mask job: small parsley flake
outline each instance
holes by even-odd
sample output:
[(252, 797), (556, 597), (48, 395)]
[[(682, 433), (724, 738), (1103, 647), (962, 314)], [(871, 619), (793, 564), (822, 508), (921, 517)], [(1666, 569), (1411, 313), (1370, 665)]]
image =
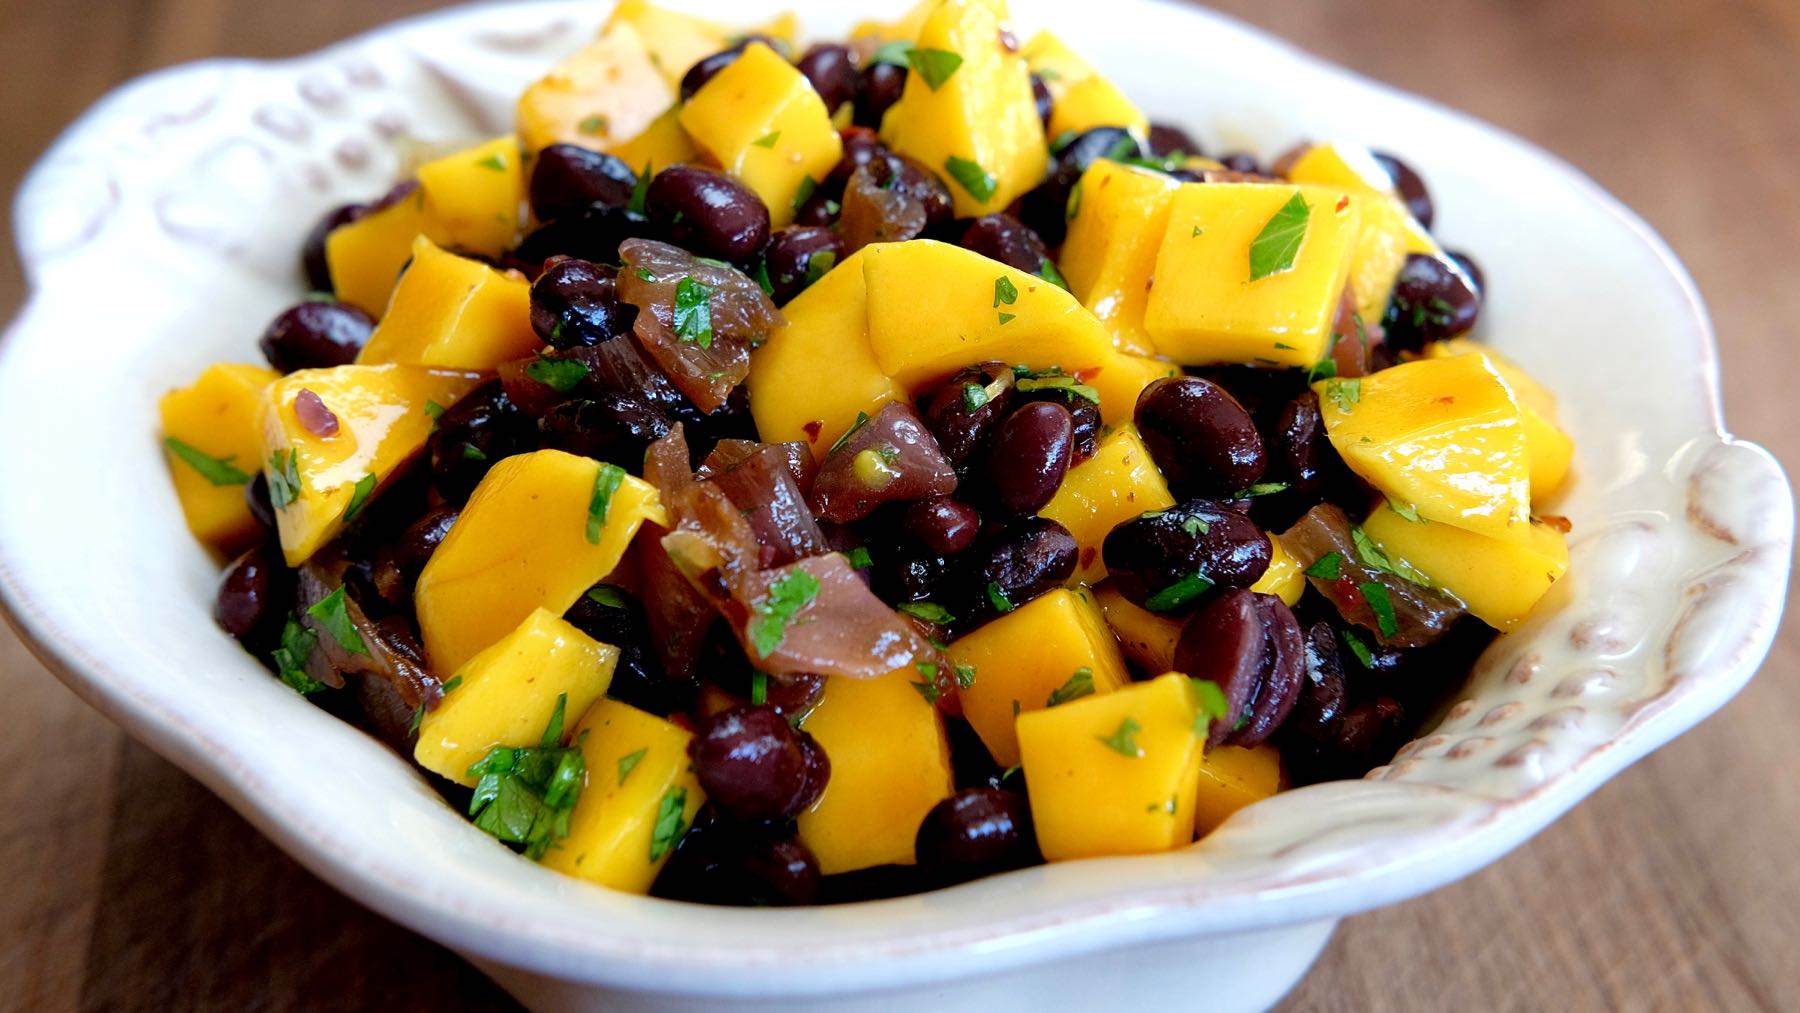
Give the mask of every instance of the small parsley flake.
[(345, 650), (353, 654), (370, 655), (369, 650), (349, 615), (345, 587), (339, 586), (336, 590), (307, 609), (307, 614), (317, 621), (327, 634)]
[(625, 478), (625, 472), (615, 464), (600, 462), (588, 508), (585, 532), (586, 540), (591, 544), (598, 545), (608, 512), (611, 498)]
[(998, 276), (994, 282), (994, 299), (992, 306), (996, 308), (1003, 304), (1010, 305), (1015, 304), (1019, 293), (1013, 282), (1005, 276)]
[(476, 164), (481, 167), (496, 171), (506, 171), (507, 164), (504, 158), (500, 153), (497, 152), (482, 159), (478, 160)]
[(647, 754), (648, 747), (641, 747), (633, 752), (622, 755), (617, 762), (618, 783), (622, 786), (635, 768)]
[(368, 474), (356, 482), (350, 498), (342, 515), (343, 522), (347, 524), (353, 522), (365, 506), (376, 485), (376, 475)]
[(955, 617), (940, 605), (927, 601), (922, 601), (902, 604), (898, 610), (903, 613), (916, 617), (935, 624), (944, 625), (954, 622)]
[(1144, 757), (1144, 751), (1134, 738), (1143, 728), (1134, 718), (1126, 716), (1111, 736), (1095, 736), (1098, 741), (1121, 755), (1134, 759)]
[(1335, 378), (1327, 381), (1325, 391), (1327, 397), (1335, 403), (1340, 411), (1347, 413), (1361, 401), (1361, 378)]
[(652, 863), (660, 861), (675, 845), (685, 830), (684, 811), (687, 798), (686, 787), (672, 787), (665, 792), (660, 801), (649, 849), (649, 858)]
[(1305, 576), (1326, 580), (1337, 580), (1340, 576), (1344, 557), (1338, 551), (1331, 551), (1322, 556), (1303, 571)]
[(1198, 572), (1180, 579), (1147, 598), (1144, 602), (1144, 607), (1149, 611), (1167, 613), (1183, 608), (1213, 587), (1212, 581)]
[(1368, 581), (1359, 584), (1359, 590), (1364, 600), (1375, 615), (1380, 633), (1384, 638), (1394, 636), (1398, 630), (1396, 613), (1387, 587), (1376, 581)]
[(214, 486), (244, 485), (252, 481), (252, 476), (232, 464), (236, 456), (213, 457), (174, 437), (166, 437), (163, 442), (165, 447), (170, 453), (189, 466)]
[(589, 375), (589, 368), (579, 360), (567, 359), (539, 358), (526, 366), (525, 372), (530, 378), (551, 388), (559, 393), (567, 393)]
[(940, 49), (914, 48), (905, 53), (907, 61), (933, 92), (937, 90), (963, 65), (963, 57), (957, 53)]
[(1077, 669), (1067, 681), (1049, 694), (1045, 706), (1049, 708), (1095, 694), (1092, 668), (1084, 666)]
[(764, 135), (751, 142), (753, 146), (769, 149), (773, 149), (779, 141), (781, 131), (777, 130)]
[(949, 176), (977, 201), (985, 203), (992, 198), (998, 187), (998, 181), (977, 162), (951, 154), (946, 160), (945, 169)]
[(704, 349), (710, 348), (713, 342), (713, 327), (711, 317), (711, 300), (713, 288), (691, 277), (684, 277), (677, 283), (674, 298), (673, 321), (675, 333), (681, 342), (695, 344)]
[(986, 591), (989, 602), (999, 614), (1011, 613), (1016, 607), (998, 582), (989, 581)]
[(754, 648), (760, 657), (766, 658), (780, 646), (794, 617), (816, 599), (822, 586), (818, 579), (804, 570), (794, 569), (770, 585), (767, 593), (753, 604), (747, 632)]
[(1296, 190), (1292, 197), (1272, 216), (1252, 242), (1249, 249), (1250, 281), (1255, 281), (1291, 269), (1306, 234), (1310, 208), (1300, 191)]

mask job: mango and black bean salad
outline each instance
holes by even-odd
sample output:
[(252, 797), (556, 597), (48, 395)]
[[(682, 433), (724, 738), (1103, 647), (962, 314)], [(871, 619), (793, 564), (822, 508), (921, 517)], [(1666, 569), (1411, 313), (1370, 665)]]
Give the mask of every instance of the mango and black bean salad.
[(313, 293), (274, 319), (259, 342), (267, 364), (218, 363), (161, 402), (164, 448), (189, 528), (224, 559), (215, 617), (282, 682), (408, 756), (481, 829), (550, 868), (618, 890), (720, 904), (807, 904), (910, 893), (1034, 863), (1183, 848), (1245, 806), (1291, 786), (1362, 775), (1419, 728), (1494, 635), (1518, 625), (1567, 567), (1566, 521), (1544, 513), (1573, 456), (1550, 392), (1470, 335), (1485, 294), (1475, 262), (1438, 244), (1427, 187), (1403, 161), (1347, 141), (1303, 142), (1268, 164), (1242, 152), (1211, 156), (1181, 128), (1152, 123), (1105, 75), (1052, 33), (1017, 34), (1003, 0), (925, 0), (899, 19), (801, 50), (791, 16), (744, 31), (624, 0), (601, 34), (520, 96), (515, 133), (423, 160), (385, 197), (332, 210), (306, 239), (301, 261)]

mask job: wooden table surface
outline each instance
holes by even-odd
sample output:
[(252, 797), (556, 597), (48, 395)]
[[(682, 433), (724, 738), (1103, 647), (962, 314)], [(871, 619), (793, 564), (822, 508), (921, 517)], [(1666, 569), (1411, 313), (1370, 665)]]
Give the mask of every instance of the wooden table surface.
[[(1731, 427), (1789, 462), (1800, 461), (1800, 415), (1789, 375), (1800, 334), (1800, 288), (1787, 273), (1800, 266), (1800, 4), (1792, 0), (1589, 0), (1286, 1), (1224, 0), (1216, 5), (1363, 72), (1474, 113), (1560, 153), (1643, 214), (1684, 258), (1709, 300), (1719, 333)], [(1760, 677), (1713, 720), (1620, 776), (1543, 834), (1484, 871), (1427, 897), (1348, 920), (1287, 1006), (1293, 1010), (1478, 1009), (1800, 1009), (1800, 861), (1800, 794), (1789, 781), (1800, 762), (1800, 629), (1790, 605), (1787, 625)], [(0, 925), (0, 1007), (32, 1010), (214, 1008), (508, 1008), (508, 999), (454, 956), (352, 904), (305, 873), (184, 774), (130, 741), (56, 682), (0, 627), (0, 692), (9, 728), (0, 741)], [(8, 191), (61, 127), (117, 82), (173, 62), (220, 54), (267, 57), (305, 52), (348, 33), (434, 5), (423, 0), (320, 0), (279, 5), (245, 0), (0, 0), (0, 181)], [(22, 289), (10, 244), (0, 251), (0, 310), (16, 307)], [(1612, 382), (1632, 382), (1626, 362)]]

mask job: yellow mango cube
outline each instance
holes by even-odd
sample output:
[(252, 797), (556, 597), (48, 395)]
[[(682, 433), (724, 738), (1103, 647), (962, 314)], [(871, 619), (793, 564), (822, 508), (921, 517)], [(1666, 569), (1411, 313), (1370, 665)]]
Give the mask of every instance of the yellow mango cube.
[(1249, 589), (1253, 591), (1277, 596), (1287, 605), (1294, 606), (1307, 586), (1301, 563), (1285, 549), (1280, 539), (1270, 536), (1271, 558), (1267, 571)]
[(1395, 282), (1407, 255), (1415, 252), (1441, 254), (1441, 248), (1411, 216), (1397, 192), (1391, 176), (1365, 147), (1347, 141), (1332, 141), (1310, 147), (1295, 162), (1287, 174), (1291, 181), (1340, 188), (1362, 197), (1362, 222), (1352, 259), (1349, 282), (1356, 297), (1358, 314), (1367, 322), (1379, 321), (1385, 312)]
[(842, 143), (824, 103), (803, 74), (775, 51), (759, 43), (746, 46), (741, 55), (700, 88), (682, 108), (678, 118), (698, 149), (754, 191), (768, 208), (773, 229), (791, 223), (803, 192), (826, 177), (842, 156)]
[(652, 176), (657, 168), (694, 161), (698, 152), (679, 119), (680, 106), (676, 104), (659, 116), (634, 137), (609, 146), (606, 150), (625, 162), (641, 175), (648, 170)]
[[(1359, 200), (1340, 189), (1267, 183), (1184, 183), (1173, 196), (1145, 312), (1145, 326), (1159, 352), (1183, 365), (1235, 363), (1306, 368), (1323, 358), (1330, 346), (1333, 320), (1348, 274), (1360, 222)], [(1265, 251), (1277, 248), (1264, 233), (1297, 195), (1306, 205), (1305, 221), (1291, 265), (1253, 280), (1254, 246), (1262, 235)], [(1263, 267), (1279, 265), (1282, 259), (1275, 257)]]
[[(259, 408), (261, 440), (259, 459), (268, 478), (284, 554), (289, 566), (298, 566), (335, 537), (391, 477), (423, 449), (436, 421), (427, 406), (448, 407), (480, 381), (476, 374), (404, 365), (348, 365), (294, 372), (264, 387)], [(297, 414), (297, 403), (309, 391), (336, 420), (336, 431), (321, 436)]]
[(919, 673), (907, 669), (868, 681), (829, 675), (819, 703), (804, 721), (804, 728), (826, 752), (832, 770), (823, 793), (796, 821), (800, 839), (813, 851), (823, 874), (829, 875), (888, 864), (912, 865), (915, 861), (914, 841), (921, 823), (932, 807), (955, 791), (948, 744), (939, 712), (912, 685)]
[(1019, 762), (1019, 745), (1015, 732), (1015, 718), (1078, 694), (1113, 692), (1130, 681), (1118, 645), (1093, 599), (1081, 592), (1058, 588), (994, 620), (951, 643), (947, 656), (952, 664), (973, 670), (973, 683), (960, 691), (964, 714), (997, 763), (1007, 767)]
[(1070, 470), (1050, 502), (1039, 512), (1041, 516), (1057, 521), (1070, 531), (1079, 546), (1077, 580), (1093, 584), (1104, 578), (1107, 572), (1101, 556), (1101, 544), (1116, 525), (1145, 513), (1167, 509), (1175, 502), (1134, 425), (1124, 424), (1100, 439), (1093, 457)]
[(892, 21), (866, 20), (858, 23), (853, 27), (849, 36), (852, 40), (876, 39), (887, 41), (911, 41), (916, 39), (925, 20), (938, 5), (939, 0), (919, 0), (900, 17)]
[(402, 271), (412, 257), (415, 239), (421, 235), (444, 240), (443, 232), (426, 210), (424, 192), (419, 189), (388, 206), (329, 232), (326, 243), (326, 258), (334, 292), (341, 301), (355, 306), (379, 320)]
[(584, 760), (583, 787), (569, 818), (569, 834), (545, 853), (541, 864), (562, 873), (623, 892), (646, 894), (684, 832), (690, 827), (705, 798), (687, 754), (691, 733), (666, 720), (611, 699), (599, 699), (580, 720), (573, 733)]
[(1562, 533), (1544, 523), (1532, 521), (1522, 539), (1501, 541), (1445, 524), (1408, 520), (1384, 503), (1363, 522), (1365, 533), (1391, 559), (1409, 564), (1432, 583), (1460, 599), (1476, 617), (1504, 633), (1518, 625), (1568, 567), (1568, 546)]
[(1242, 808), (1278, 793), (1282, 786), (1282, 769), (1279, 750), (1271, 745), (1265, 744), (1252, 748), (1221, 746), (1202, 751), (1198, 763), (1195, 829), (1197, 836), (1205, 836)]
[(543, 345), (530, 324), (530, 283), (514, 272), (500, 272), (479, 261), (449, 253), (422, 235), (414, 242), (412, 262), (395, 289), (387, 311), (356, 359), (363, 364), (397, 363), (489, 372), (505, 361), (527, 357)]
[(1052, 114), (1047, 133), (1053, 138), (1102, 126), (1116, 126), (1132, 130), (1141, 137), (1148, 132), (1148, 119), (1121, 91), (1052, 33), (1041, 29), (1021, 50), (1030, 70), (1042, 78), (1052, 97)]
[[(630, 3), (617, 7), (613, 21), (599, 38), (563, 61), (522, 93), (515, 113), (519, 138), (525, 150), (532, 153), (557, 142), (602, 149), (642, 134), (677, 98), (676, 84), (687, 65), (677, 70), (672, 81), (659, 67), (638, 28), (620, 17)], [(713, 46), (700, 55), (723, 47)]]
[(1556, 401), (1554, 395), (1502, 354), (1467, 338), (1456, 338), (1432, 343), (1425, 350), (1426, 358), (1441, 358), (1462, 354), (1483, 354), (1511, 389), (1520, 405), (1524, 422), (1532, 504), (1538, 506), (1549, 500), (1561, 487), (1571, 466), (1574, 452), (1574, 442), (1556, 423)]
[(1082, 177), (1059, 264), (1073, 294), (1106, 326), (1120, 350), (1141, 355), (1155, 354), (1155, 346), (1145, 328), (1144, 319), (1150, 282), (1167, 225), (1170, 206), (1179, 183), (1165, 175), (1104, 159), (1094, 162)]
[(611, 465), (555, 450), (543, 450), (502, 459), (488, 472), (422, 572), (414, 596), (423, 645), (433, 672), (447, 678), (538, 608), (561, 616), (586, 590), (613, 571), (643, 521), (668, 526), (654, 487)]
[[(880, 138), (892, 149), (933, 169), (948, 181), (957, 217), (978, 216), (1003, 209), (1043, 179), (1048, 163), (1048, 150), (1025, 61), (1002, 41), (1010, 26), (1005, 4), (996, 0), (943, 0), (921, 24), (902, 96), (884, 116)], [(925, 66), (935, 79), (928, 80), (918, 67)]]
[(788, 324), (752, 353), (748, 384), (751, 411), (762, 439), (772, 442), (804, 441), (821, 461), (835, 442), (854, 425), (859, 414), (873, 417), (888, 401), (909, 400), (907, 393), (886, 374), (871, 349), (868, 334), (868, 305), (862, 253), (858, 252), (835, 266), (782, 309)]
[(1168, 851), (1192, 842), (1203, 736), (1197, 728), (1199, 709), (1189, 678), (1173, 673), (1111, 692), (1020, 715), (1017, 726), (1022, 768), (1031, 793), (1032, 819), (1041, 851), (1048, 861)]
[(508, 135), (426, 163), (416, 171), (428, 210), (449, 245), (488, 256), (497, 256), (514, 245), (519, 229), (521, 207), (526, 195), (518, 138)]
[(869, 342), (882, 371), (914, 395), (969, 365), (995, 360), (1042, 370), (1055, 366), (1082, 378), (1099, 392), (1102, 417), (1111, 425), (1132, 417), (1137, 395), (1148, 382), (1145, 371), (1114, 350), (1110, 336), (1100, 322), (1061, 287), (958, 247), (932, 240), (870, 245), (862, 251), (866, 285)]
[(227, 555), (247, 549), (262, 537), (261, 527), (250, 512), (243, 487), (251, 481), (262, 460), (259, 415), (262, 391), (280, 375), (264, 366), (218, 362), (208, 367), (190, 386), (168, 392), (159, 402), (164, 444), (177, 497), (192, 535), (208, 546)]
[(1523, 418), (1512, 391), (1485, 357), (1471, 355), (1409, 362), (1355, 380), (1331, 379), (1315, 384), (1328, 437), (1347, 465), (1391, 500), (1411, 506), (1421, 517), (1515, 543), (1528, 535), (1530, 494)]
[(473, 787), (479, 779), (468, 771), (494, 748), (537, 745), (561, 697), (566, 697), (565, 719), (573, 721), (604, 694), (610, 684), (620, 652), (616, 647), (599, 643), (552, 612), (537, 608), (512, 632), (474, 657), (446, 683), (444, 697), (421, 719), (414, 757), (421, 766), (457, 783)]
[(1146, 672), (1166, 672), (1172, 670), (1175, 649), (1183, 626), (1181, 621), (1151, 612), (1125, 598), (1114, 586), (1107, 582), (1093, 589), (1093, 596), (1115, 636), (1124, 655)]
[(603, 35), (628, 26), (641, 40), (647, 59), (672, 89), (677, 88), (685, 72), (703, 58), (726, 48), (729, 33), (726, 28), (709, 20), (642, 0), (623, 0), (614, 7)]

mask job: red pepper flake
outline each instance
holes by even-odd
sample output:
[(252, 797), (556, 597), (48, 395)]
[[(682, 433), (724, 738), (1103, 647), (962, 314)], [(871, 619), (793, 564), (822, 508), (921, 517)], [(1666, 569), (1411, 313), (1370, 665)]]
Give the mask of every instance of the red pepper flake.
[(816, 419), (804, 423), (802, 427), (808, 437), (809, 442), (814, 443), (818, 442), (822, 428), (823, 423), (823, 419)]
[(320, 396), (309, 389), (302, 388), (295, 397), (294, 406), (295, 414), (301, 425), (314, 435), (323, 438), (330, 438), (338, 433), (340, 426), (339, 419), (324, 403)]
[(1083, 569), (1091, 567), (1095, 561), (1097, 554), (1095, 547), (1090, 546), (1083, 549), (1081, 553), (1081, 565)]
[(1082, 383), (1089, 383), (1103, 371), (1105, 367), (1096, 365), (1098, 366), (1085, 367), (1075, 370), (1073, 374), (1076, 380)]
[(1445, 395), (1435, 399), (1436, 403), (1448, 405), (1454, 404), (1456, 399), (1455, 396), (1449, 395)]
[(1335, 211), (1340, 212), (1344, 211), (1348, 207), (1350, 200), (1349, 195), (1346, 194), (1340, 197), (1340, 199), (1336, 206)]

